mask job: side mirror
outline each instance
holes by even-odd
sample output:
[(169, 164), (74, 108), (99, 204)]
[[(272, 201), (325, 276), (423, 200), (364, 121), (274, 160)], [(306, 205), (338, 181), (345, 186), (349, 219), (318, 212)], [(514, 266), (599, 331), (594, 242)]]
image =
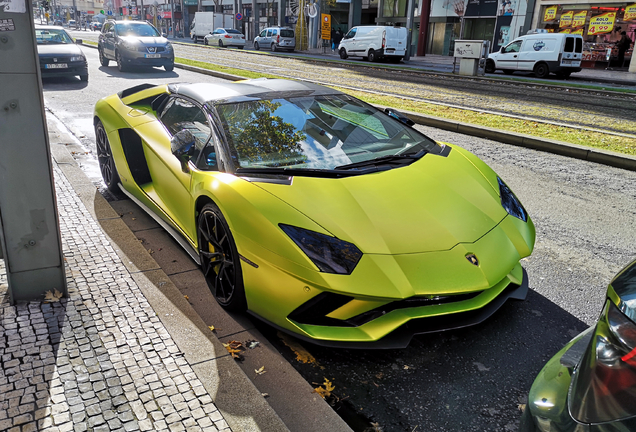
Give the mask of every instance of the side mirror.
[(195, 139), (191, 132), (185, 129), (176, 133), (171, 140), (171, 152), (180, 161), (182, 170), (184, 172), (189, 172), (188, 166), (188, 162), (192, 156), (195, 145)]
[(504, 48), (503, 45), (500, 49), (500, 52), (503, 53), (504, 52)]
[(81, 39), (76, 39), (75, 42), (77, 44), (83, 44), (83, 40)]
[(392, 117), (409, 126), (412, 126), (416, 123), (413, 121), (404, 114), (398, 111), (391, 108), (385, 108), (384, 112), (391, 117)]

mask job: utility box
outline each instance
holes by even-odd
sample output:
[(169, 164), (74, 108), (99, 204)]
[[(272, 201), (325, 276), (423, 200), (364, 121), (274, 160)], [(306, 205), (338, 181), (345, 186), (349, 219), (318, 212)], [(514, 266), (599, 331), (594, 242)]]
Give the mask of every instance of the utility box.
[(454, 57), (460, 58), (459, 75), (477, 76), (481, 59), (488, 56), (490, 42), (482, 40), (455, 40)]

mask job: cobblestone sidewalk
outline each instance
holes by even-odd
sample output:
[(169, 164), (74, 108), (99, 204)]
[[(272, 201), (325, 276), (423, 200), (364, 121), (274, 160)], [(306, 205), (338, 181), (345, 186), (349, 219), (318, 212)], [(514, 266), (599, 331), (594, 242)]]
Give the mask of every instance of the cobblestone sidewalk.
[(226, 421), (153, 310), (97, 223), (84, 206), (61, 171), (55, 166), (55, 178), (69, 298), (50, 303), (32, 302), (9, 306), (5, 263), (0, 259), (0, 431), (18, 432), (43, 431), (51, 432), (82, 431), (231, 431)]

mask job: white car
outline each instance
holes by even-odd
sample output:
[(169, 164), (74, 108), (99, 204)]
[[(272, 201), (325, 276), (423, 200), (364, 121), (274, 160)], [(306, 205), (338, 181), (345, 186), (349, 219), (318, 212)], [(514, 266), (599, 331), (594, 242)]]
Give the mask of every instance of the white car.
[(223, 47), (228, 47), (233, 46), (243, 50), (246, 42), (245, 37), (240, 31), (229, 28), (218, 28), (204, 37), (204, 44), (209, 45)]

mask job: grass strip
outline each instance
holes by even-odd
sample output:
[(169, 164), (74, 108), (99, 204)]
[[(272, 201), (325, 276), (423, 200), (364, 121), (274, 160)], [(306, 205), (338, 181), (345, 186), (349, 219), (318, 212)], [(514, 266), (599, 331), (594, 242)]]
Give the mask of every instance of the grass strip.
[[(623, 137), (596, 132), (513, 118), (493, 114), (489, 114), (409, 100), (391, 96), (383, 96), (330, 86), (360, 99), (368, 103), (387, 106), (465, 123), (518, 133), (600, 149), (608, 150), (623, 154), (636, 155), (636, 139)], [(264, 77), (269, 78), (280, 78), (276, 75), (251, 72), (240, 69), (221, 66), (205, 62), (181, 58), (175, 58), (176, 62), (183, 64), (231, 74), (251, 79)]]

